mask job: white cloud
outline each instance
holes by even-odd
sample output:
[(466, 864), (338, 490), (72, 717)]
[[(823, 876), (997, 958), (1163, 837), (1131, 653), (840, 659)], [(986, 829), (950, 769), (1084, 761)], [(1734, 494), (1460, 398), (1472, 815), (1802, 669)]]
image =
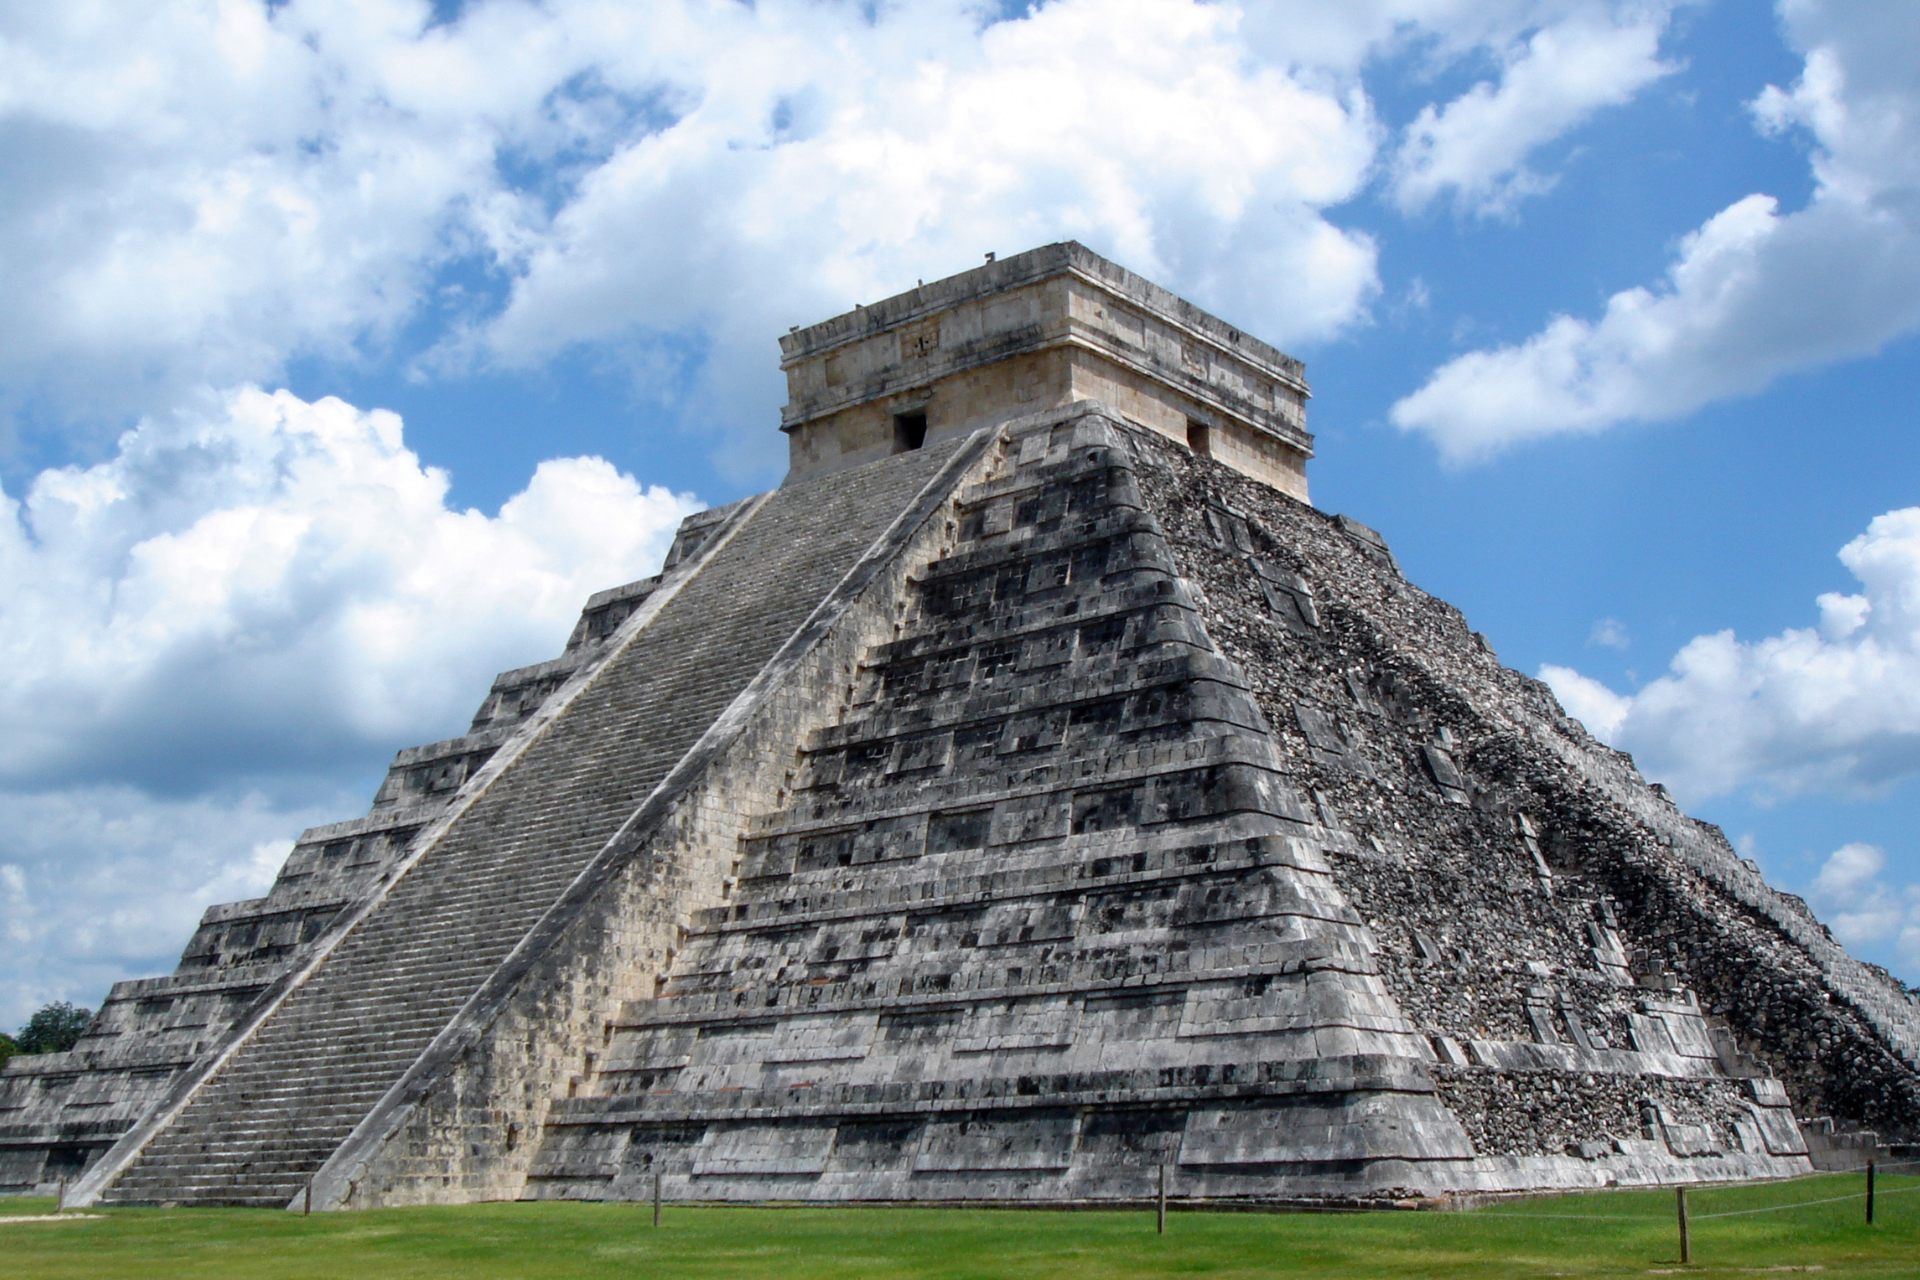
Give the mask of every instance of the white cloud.
[(511, 101), (522, 80), (501, 58), (477, 93), (448, 39), (419, 36), (428, 5), (390, 0), (351, 5), (188, 1), (138, 6), (76, 0), (58, 5), (12, 5), (0, 19), (0, 226), (8, 251), (0, 268), (0, 377), (16, 394), (50, 396), (69, 410), (115, 416), (141, 410), (195, 385), (274, 376), (289, 355), (303, 351), (342, 352), (359, 338), (389, 332), (407, 316), (432, 268), (451, 248), (444, 232), (460, 201), (490, 185), (496, 134), (484, 108)]
[(1743, 643), (1731, 631), (1697, 637), (1678, 651), (1667, 674), (1627, 697), (1565, 667), (1545, 666), (1540, 673), (1570, 711), (1611, 744), (1632, 752), (1643, 769), (1693, 802), (1748, 786), (1779, 794), (1815, 790), (1871, 794), (1920, 771), (1920, 507), (1881, 514), (1838, 554), (1864, 588), (1858, 595), (1821, 595), (1822, 625)]
[(1670, 16), (1665, 5), (1635, 6), (1613, 11), (1598, 6), (1584, 7), (1504, 49), (1499, 83), (1483, 80), (1449, 103), (1422, 107), (1392, 161), (1393, 194), (1404, 210), (1419, 211), (1446, 194), (1463, 210), (1484, 216), (1508, 213), (1518, 200), (1550, 188), (1554, 180), (1526, 168), (1528, 154), (1591, 118), (1603, 108), (1623, 104), (1650, 83), (1678, 69), (1658, 58), (1659, 43)]
[[(1382, 139), (1359, 77), (1370, 58), (1416, 47), (1435, 68), (1494, 51), (1512, 62), (1499, 90), (1429, 115), (1408, 174), (1483, 198), (1536, 146), (1630, 82), (1632, 32), (1657, 29), (1661, 9), (1604, 11), (1588, 0), (1393, 0), (1339, 7), (1302, 1), (1242, 6), (1181, 0), (1060, 0), (1008, 19), (988, 18), (973, 0), (916, 0), (876, 7), (775, 0), (749, 6), (675, 0), (635, 7), (596, 0), (483, 0), (436, 26), (426, 0), (165, 0), (137, 8), (75, 0), (0, 13), (0, 295), (0, 404), (51, 406), (54, 415), (119, 423), (201, 386), (275, 380), (292, 357), (418, 356), (429, 373), (475, 361), (524, 366), (575, 343), (606, 347), (640, 370), (698, 369), (690, 413), (752, 471), (772, 471), (778, 443), (762, 428), (782, 396), (769, 335), (907, 285), (1052, 239), (1077, 236), (1281, 344), (1324, 338), (1362, 321), (1377, 290), (1374, 242), (1327, 216), (1371, 180)], [(1482, 155), (1468, 136), (1485, 130), (1506, 139)]]
[(1611, 741), (1631, 706), (1631, 700), (1615, 693), (1600, 682), (1584, 676), (1572, 669), (1544, 663), (1539, 672), (1539, 678), (1549, 684), (1565, 710), (1584, 724), (1591, 733), (1605, 741)]
[(342, 792), (288, 807), (257, 791), (163, 800), (127, 786), (90, 786), (28, 794), (0, 793), (0, 1025), (11, 1031), (44, 1002), (65, 998), (92, 1005), (113, 981), (171, 971), (205, 907), (264, 893), (292, 844), (290, 833), (317, 822), (336, 820), (366, 801)]
[(1024, 17), (984, 24), (974, 4), (941, 0), (865, 9), (777, 0), (754, 6), (493, 0), (435, 27), (423, 0), (291, 0), (286, 5), (180, 0), (141, 9), (81, 0), (0, 15), (0, 227), (10, 251), (0, 263), (0, 385), (111, 419), (200, 385), (275, 378), (290, 356), (382, 347), (422, 308), (442, 267), (463, 262), (512, 294), (502, 314), (488, 295), (435, 294), (470, 337), (453, 347), (511, 364), (542, 359), (571, 342), (678, 341), (707, 351), (715, 420), (779, 403), (769, 334), (933, 275), (1064, 235), (1085, 237), (1284, 340), (1327, 335), (1356, 320), (1375, 287), (1373, 244), (1319, 214), (1357, 192), (1374, 158), (1373, 123), (1349, 67), (1341, 85), (1310, 85), (1247, 46), (1236, 9), (1181, 0), (1061, 0)]
[(554, 656), (588, 594), (654, 570), (693, 499), (640, 485), (597, 458), (551, 459), (494, 515), (446, 507), (447, 477), (407, 451), (396, 415), (245, 388), (127, 433), (106, 462), (41, 472), (23, 498), (0, 501), (0, 844), (1, 1024), (48, 997), (96, 998), (110, 980), (167, 969), (206, 904), (262, 892), (301, 827), (364, 812), (380, 760), (394, 748), (459, 733), (496, 671)]
[(1472, 461), (1524, 441), (1552, 435), (1600, 431), (1621, 422), (1673, 418), (1718, 398), (1754, 392), (1784, 373), (1870, 353), (1920, 325), (1920, 64), (1893, 51), (1920, 47), (1920, 11), (1906, 5), (1857, 5), (1794, 0), (1781, 8), (1790, 39), (1805, 55), (1805, 72), (1790, 93), (1771, 88), (1754, 104), (1758, 120), (1768, 129), (1802, 128), (1813, 138), (1816, 193), (1807, 208), (1783, 215), (1770, 195), (1752, 194), (1723, 209), (1683, 241), (1663, 283), (1616, 293), (1596, 321), (1560, 315), (1524, 344), (1468, 353), (1448, 363), (1391, 411), (1398, 427), (1428, 434), (1450, 462)]
[(1880, 879), (1886, 863), (1884, 852), (1873, 845), (1855, 842), (1841, 847), (1826, 858), (1811, 890), (1811, 900), (1829, 922), (1836, 937), (1848, 947), (1868, 947), (1892, 943), (1898, 964), (1909, 970), (1920, 966), (1920, 885), (1890, 886)]
[[(471, 339), (502, 361), (536, 360), (569, 343), (700, 330), (711, 341), (707, 411), (721, 428), (752, 431), (739, 447), (766, 440), (763, 408), (782, 398), (767, 336), (980, 261), (1058, 238), (1080, 238), (1280, 342), (1331, 335), (1357, 319), (1377, 286), (1370, 239), (1335, 227), (1320, 212), (1357, 194), (1374, 159), (1374, 130), (1364, 99), (1307, 83), (1252, 56), (1234, 8), (1167, 0), (1065, 0), (975, 34), (971, 13), (919, 5), (869, 25), (846, 25), (827, 11), (764, 7), (713, 27), (689, 56), (699, 71), (699, 100), (666, 129), (621, 143), (548, 224), (510, 223), (495, 244), (504, 258), (523, 246), (510, 302)], [(654, 59), (609, 59), (603, 74), (632, 86), (657, 73)]]
[(1595, 645), (1623, 650), (1631, 646), (1631, 638), (1624, 624), (1617, 619), (1609, 617), (1596, 621), (1591, 628), (1587, 643), (1590, 647)]
[(100, 465), (43, 471), (20, 502), (0, 496), (0, 654), (0, 782), (22, 787), (106, 778), (171, 789), (237, 773), (331, 768), (375, 745), (456, 731), (496, 669), (552, 656), (589, 592), (636, 577), (656, 565), (692, 498), (642, 487), (597, 458), (549, 460), (495, 516), (446, 508), (447, 476), (418, 464), (394, 415), (245, 388), (176, 417), (145, 421)]

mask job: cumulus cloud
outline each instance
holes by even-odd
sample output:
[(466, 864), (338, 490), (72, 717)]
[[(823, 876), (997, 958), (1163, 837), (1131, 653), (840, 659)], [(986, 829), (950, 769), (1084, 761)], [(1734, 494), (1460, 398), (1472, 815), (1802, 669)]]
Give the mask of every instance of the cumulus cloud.
[(1840, 847), (1825, 860), (1809, 895), (1840, 941), (1851, 948), (1892, 944), (1898, 963), (1907, 970), (1920, 966), (1920, 885), (1890, 886), (1882, 878), (1886, 863), (1884, 852), (1874, 845), (1855, 842)]
[(1647, 78), (1665, 8), (1605, 8), (1586, 0), (1387, 0), (1362, 6), (1201, 4), (1193, 0), (1060, 0), (1001, 18), (969, 0), (917, 0), (877, 7), (779, 0), (748, 6), (681, 0), (613, 7), (596, 0), (487, 0), (439, 23), (428, 0), (292, 0), (275, 4), (164, 0), (133, 13), (100, 0), (77, 0), (0, 14), (0, 292), (0, 396), (118, 423), (200, 386), (274, 380), (293, 356), (415, 358), (429, 375), (481, 364), (524, 366), (588, 344), (693, 388), (679, 400), (753, 471), (772, 467), (764, 432), (730, 433), (738, 422), (765, 422), (781, 395), (769, 334), (1001, 253), (1077, 236), (1281, 344), (1325, 338), (1363, 321), (1378, 288), (1373, 240), (1328, 216), (1372, 180), (1383, 139), (1361, 80), (1370, 59), (1414, 46), (1437, 68), (1492, 52), (1508, 63), (1499, 84), (1425, 113), (1401, 154), (1402, 192), (1450, 190), (1481, 204), (1521, 185), (1525, 153)]
[(1522, 344), (1466, 353), (1445, 365), (1391, 411), (1397, 426), (1429, 435), (1447, 460), (1465, 463), (1542, 436), (1599, 431), (1624, 421), (1670, 419), (1719, 398), (1756, 391), (1784, 373), (1870, 353), (1920, 325), (1920, 75), (1913, 60), (1892, 52), (1920, 45), (1920, 12), (1909, 6), (1854, 5), (1800, 0), (1780, 7), (1789, 38), (1805, 57), (1803, 76), (1789, 91), (1771, 88), (1753, 104), (1758, 123), (1769, 131), (1802, 130), (1812, 141), (1816, 193), (1807, 208), (1783, 214), (1773, 196), (1752, 194), (1720, 211), (1683, 240), (1663, 282), (1616, 293), (1597, 320), (1560, 315)]
[[(1309, 84), (1250, 55), (1235, 8), (1173, 0), (1064, 0), (976, 32), (971, 11), (913, 5), (870, 24), (846, 24), (835, 11), (760, 7), (709, 24), (688, 58), (700, 81), (672, 95), (691, 103), (670, 125), (619, 145), (550, 220), (503, 222), (493, 246), (516, 270), (505, 309), (474, 327), (467, 340), (499, 361), (537, 360), (568, 344), (699, 330), (709, 344), (701, 399), (715, 424), (757, 423), (781, 396), (768, 335), (1001, 253), (1060, 238), (1081, 238), (1281, 342), (1328, 336), (1357, 319), (1376, 288), (1374, 244), (1321, 215), (1361, 190), (1374, 157), (1374, 128), (1364, 98)], [(605, 64), (603, 75), (632, 86), (658, 74), (656, 57), (635, 50)], [(757, 424), (738, 448), (767, 437)]]
[(20, 501), (0, 495), (0, 574), (9, 584), (0, 612), (0, 780), (16, 786), (114, 779), (165, 789), (197, 786), (237, 770), (327, 769), (351, 752), (421, 731), (453, 729), (497, 668), (550, 656), (590, 591), (638, 576), (659, 561), (692, 497), (642, 487), (598, 458), (549, 460), (495, 516), (447, 508), (448, 475), (418, 463), (394, 414), (246, 389), (130, 431), (105, 463), (43, 471)]
[(653, 571), (694, 499), (641, 485), (595, 457), (549, 460), (495, 515), (447, 507), (448, 475), (418, 463), (394, 414), (247, 388), (129, 431), (104, 463), (43, 471), (20, 500), (0, 495), (0, 793), (0, 928), (9, 944), (0, 975), (0, 1020), (48, 997), (91, 998), (112, 979), (166, 969), (206, 904), (262, 892), (301, 827), (361, 813), (371, 798), (370, 766), (396, 747), (460, 732), (495, 671), (555, 655), (587, 594)]
[(1448, 104), (1423, 106), (1392, 160), (1393, 195), (1405, 211), (1419, 211), (1446, 194), (1464, 211), (1484, 216), (1508, 213), (1519, 199), (1548, 190), (1554, 180), (1527, 168), (1527, 155), (1606, 108), (1630, 101), (1644, 86), (1678, 69), (1658, 57), (1659, 44), (1670, 15), (1665, 5), (1610, 10), (1597, 6), (1580, 9), (1504, 49), (1499, 81), (1483, 80)]
[[(152, 5), (131, 16), (118, 6), (83, 1), (16, 8), (0, 21), (0, 229), (10, 246), (0, 277), (11, 304), (0, 319), (0, 379), (15, 392), (120, 414), (193, 386), (273, 378), (291, 355), (380, 348), (427, 305), (447, 308), (454, 331), (439, 358), (534, 362), (573, 342), (690, 343), (713, 368), (706, 392), (725, 401), (744, 380), (762, 414), (777, 401), (768, 333), (929, 276), (1052, 238), (1080, 235), (1288, 340), (1330, 334), (1357, 318), (1375, 286), (1373, 244), (1320, 216), (1358, 191), (1374, 158), (1373, 123), (1356, 83), (1311, 85), (1247, 46), (1236, 9), (1177, 0), (1067, 0), (984, 25), (974, 4), (930, 1), (875, 9), (778, 1), (749, 7), (685, 2), (621, 8), (583, 0), (478, 3), (438, 25), (424, 0)], [(487, 278), (477, 294), (437, 290), (438, 273), (458, 263)]]
[(338, 792), (291, 805), (256, 790), (167, 799), (122, 785), (100, 785), (0, 796), (0, 1029), (14, 1029), (39, 1005), (62, 998), (91, 1004), (115, 981), (170, 971), (201, 913), (209, 905), (264, 893), (291, 846), (290, 832), (352, 813), (366, 798)]
[(1542, 664), (1538, 677), (1548, 683), (1565, 710), (1602, 741), (1612, 741), (1631, 707), (1631, 699), (1617, 694), (1600, 682), (1584, 675), (1573, 669), (1552, 664)]
[(1591, 646), (1599, 646), (1623, 650), (1631, 647), (1631, 638), (1624, 624), (1617, 619), (1609, 617), (1596, 621), (1591, 628), (1587, 642)]
[(9, 251), (0, 262), (0, 378), (15, 394), (49, 397), (71, 412), (135, 413), (195, 385), (273, 376), (293, 352), (339, 353), (402, 322), (450, 243), (443, 233), (462, 199), (489, 186), (497, 136), (480, 107), (510, 100), (516, 77), (505, 71), (479, 87), (462, 70), (454, 41), (420, 34), (429, 6), (393, 0), (350, 5), (175, 2), (129, 8), (97, 0), (9, 6), (0, 22), (0, 227)]
[(1920, 507), (1881, 514), (1838, 555), (1861, 584), (1861, 592), (1819, 596), (1820, 626), (1789, 630), (1757, 641), (1740, 641), (1729, 631), (1697, 637), (1678, 651), (1668, 673), (1631, 695), (1619, 694), (1568, 668), (1548, 665), (1539, 672), (1563, 703), (1597, 735), (1634, 755), (1645, 771), (1694, 802), (1750, 785), (1775, 794), (1817, 790), (1870, 795), (1920, 771)]

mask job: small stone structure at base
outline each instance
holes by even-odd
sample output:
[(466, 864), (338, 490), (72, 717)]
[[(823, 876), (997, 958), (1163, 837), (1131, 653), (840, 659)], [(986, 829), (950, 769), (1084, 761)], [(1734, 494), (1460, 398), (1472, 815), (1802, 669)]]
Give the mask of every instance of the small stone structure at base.
[[(1385, 542), (1362, 523), (1316, 511), (1240, 438), (1308, 454), (1299, 366), (1075, 246), (1051, 246), (788, 336), (796, 468), (779, 490), (688, 520), (661, 576), (595, 596), (561, 658), (500, 676), (464, 737), (402, 752), (367, 817), (305, 834), (267, 898), (210, 910), (175, 975), (121, 985), (74, 1052), (16, 1062), (0, 1080), (0, 1179), (17, 1188), (72, 1176), (71, 1202), (289, 1205), (310, 1186), (315, 1208), (533, 1198), (671, 1198), (848, 1202), (1094, 1202), (1150, 1196), (1165, 1165), (1178, 1195), (1305, 1204), (1790, 1175), (1813, 1167), (1800, 1116), (1820, 1116), (1819, 1152), (1859, 1129), (1910, 1142), (1920, 1124), (1920, 1005), (1885, 973), (1850, 958), (1811, 915), (1562, 712), (1543, 684), (1503, 667), (1457, 611), (1406, 582)], [(1033, 369), (1088, 351), (1135, 382), (1118, 405)], [(1123, 361), (1097, 327), (1135, 315), (1156, 336)]]

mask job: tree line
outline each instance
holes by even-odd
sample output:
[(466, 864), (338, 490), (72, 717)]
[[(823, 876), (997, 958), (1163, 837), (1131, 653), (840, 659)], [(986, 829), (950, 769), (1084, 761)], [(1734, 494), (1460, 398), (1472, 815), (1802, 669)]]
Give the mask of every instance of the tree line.
[(92, 1017), (92, 1011), (65, 1001), (48, 1003), (32, 1014), (16, 1035), (0, 1034), (0, 1067), (12, 1056), (65, 1051), (72, 1048), (84, 1032)]

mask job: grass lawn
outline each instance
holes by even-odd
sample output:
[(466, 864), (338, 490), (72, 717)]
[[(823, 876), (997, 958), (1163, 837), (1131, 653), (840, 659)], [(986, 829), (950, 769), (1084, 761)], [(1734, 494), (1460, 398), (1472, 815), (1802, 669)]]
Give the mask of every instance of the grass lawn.
[[(1155, 1235), (1152, 1212), (667, 1207), (663, 1227), (653, 1230), (647, 1205), (511, 1204), (301, 1215), (275, 1211), (115, 1209), (68, 1221), (0, 1223), (0, 1252), (8, 1276), (218, 1280), (228, 1277), (475, 1280), (637, 1276), (692, 1280), (756, 1277), (796, 1280), (908, 1277), (972, 1280), (1006, 1277), (1505, 1277), (1675, 1274), (1680, 1271), (1672, 1192), (1623, 1191), (1504, 1204), (1470, 1213), (1394, 1212), (1359, 1215), (1172, 1213), (1165, 1237)], [(1689, 1191), (1694, 1261), (1684, 1273), (1725, 1275), (1815, 1271), (1826, 1277), (1920, 1277), (1920, 1178), (1881, 1177), (1876, 1225), (1865, 1226), (1861, 1199), (1719, 1219), (1703, 1215), (1858, 1193), (1865, 1178), (1851, 1175), (1753, 1187)], [(51, 1213), (50, 1200), (0, 1200), (0, 1217)]]

